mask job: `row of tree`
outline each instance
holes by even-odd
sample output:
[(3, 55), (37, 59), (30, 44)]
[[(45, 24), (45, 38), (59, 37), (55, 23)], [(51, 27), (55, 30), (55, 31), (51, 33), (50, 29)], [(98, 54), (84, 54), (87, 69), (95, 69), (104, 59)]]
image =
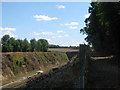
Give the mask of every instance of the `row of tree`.
[(111, 2), (113, 3), (108, 2), (104, 3), (106, 2), (92, 2), (91, 5), (91, 7), (89, 7), (89, 11), (90, 15), (85, 21), (86, 25), (86, 27), (84, 27), (84, 28), (80, 30), (83, 34), (87, 34), (87, 37), (85, 38), (87, 42), (91, 45), (92, 45), (95, 50), (96, 51), (108, 54), (119, 55), (119, 32), (120, 28), (119, 30), (120, 24), (120, 2)]
[(49, 45), (47, 40), (43, 39), (35, 40), (37, 39), (31, 39), (29, 43), (27, 39), (22, 40), (18, 39), (16, 40), (15, 38), (8, 36), (10, 35), (5, 35), (1, 38), (2, 44), (2, 52), (32, 52), (36, 51), (40, 52), (38, 51), (46, 52), (48, 49)]

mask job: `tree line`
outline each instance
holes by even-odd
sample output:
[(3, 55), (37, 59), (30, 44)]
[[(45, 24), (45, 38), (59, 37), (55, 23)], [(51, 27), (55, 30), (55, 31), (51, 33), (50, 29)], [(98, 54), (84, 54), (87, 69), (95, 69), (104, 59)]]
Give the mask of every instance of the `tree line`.
[(34, 51), (40, 52), (38, 51), (46, 52), (48, 49), (49, 45), (47, 40), (43, 39), (35, 40), (37, 39), (31, 39), (29, 43), (28, 40), (25, 38), (24, 40), (18, 39), (16, 40), (15, 38), (11, 37), (8, 35), (4, 35), (1, 39), (2, 43), (1, 41), (2, 47), (2, 52), (36, 52)]
[(105, 53), (109, 55), (117, 55), (118, 57), (119, 53), (119, 35), (120, 19), (120, 2), (92, 2), (90, 8), (89, 6), (89, 10), (90, 16), (85, 20), (86, 26), (82, 29), (80, 31), (81, 33), (86, 34), (87, 34), (87, 37), (84, 39), (90, 44), (88, 45), (92, 45), (95, 51)]

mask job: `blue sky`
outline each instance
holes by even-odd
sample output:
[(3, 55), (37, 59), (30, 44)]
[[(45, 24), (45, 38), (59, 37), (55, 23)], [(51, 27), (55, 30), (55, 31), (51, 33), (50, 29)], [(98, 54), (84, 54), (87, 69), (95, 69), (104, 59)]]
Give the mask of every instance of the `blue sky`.
[(5, 34), (8, 34), (13, 37), (22, 39), (26, 38), (29, 40), (32, 38), (39, 39), (41, 38), (46, 39), (48, 40), (50, 44), (55, 44), (65, 46), (73, 45), (71, 46), (78, 45), (80, 44), (78, 43), (82, 43), (86, 41), (84, 39), (86, 36), (79, 33), (81, 28), (83, 28), (85, 25), (84, 21), (86, 17), (87, 17), (89, 16), (88, 11), (89, 6), (90, 6), (89, 2), (47, 2), (7, 2), (5, 3), (6, 2), (2, 3), (2, 27), (0, 27), (0, 37)]

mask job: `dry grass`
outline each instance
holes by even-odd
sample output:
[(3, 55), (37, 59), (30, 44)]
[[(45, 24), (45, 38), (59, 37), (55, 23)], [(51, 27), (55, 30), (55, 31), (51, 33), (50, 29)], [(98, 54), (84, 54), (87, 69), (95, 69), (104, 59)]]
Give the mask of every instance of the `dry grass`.
[(78, 52), (79, 50), (80, 49), (76, 49), (64, 48), (50, 48), (47, 50), (51, 51), (55, 51), (68, 52)]

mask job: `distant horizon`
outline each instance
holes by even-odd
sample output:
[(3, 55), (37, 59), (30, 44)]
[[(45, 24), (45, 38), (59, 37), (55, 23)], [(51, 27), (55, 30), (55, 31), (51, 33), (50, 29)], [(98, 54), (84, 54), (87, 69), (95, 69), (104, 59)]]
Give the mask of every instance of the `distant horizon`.
[(84, 20), (89, 16), (88, 9), (90, 5), (90, 3), (88, 2), (48, 2), (25, 2), (3, 2), (2, 5), (2, 27), (0, 27), (0, 39), (3, 35), (7, 34), (16, 39), (23, 39), (27, 38), (28, 41), (33, 38), (37, 39), (36, 40), (40, 39), (44, 39), (48, 40), (49, 44), (52, 44), (62, 46), (79, 46), (79, 44), (88, 43), (83, 39), (87, 36), (86, 35), (82, 35), (79, 30), (85, 26)]

